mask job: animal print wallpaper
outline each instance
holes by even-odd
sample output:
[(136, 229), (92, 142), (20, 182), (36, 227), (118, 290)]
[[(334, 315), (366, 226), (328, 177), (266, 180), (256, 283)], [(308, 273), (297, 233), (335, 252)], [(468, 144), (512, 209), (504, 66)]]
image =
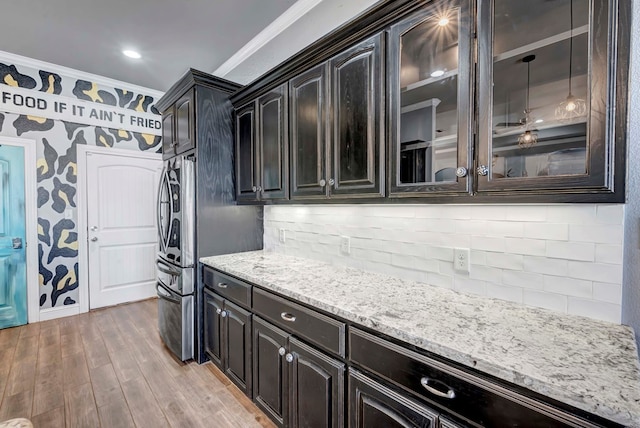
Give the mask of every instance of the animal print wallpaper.
[[(161, 137), (148, 134), (105, 128), (2, 111), (0, 105), (0, 136), (21, 137), (36, 140), (37, 148), (37, 190), (39, 277), (40, 290), (39, 303), (41, 309), (71, 305), (78, 302), (78, 232), (76, 222), (78, 215), (76, 205), (77, 193), (77, 145), (87, 145), (109, 147), (139, 151), (161, 152)], [(159, 114), (154, 105), (156, 100), (147, 94), (130, 92), (122, 88), (104, 87), (90, 81), (59, 75), (53, 72), (0, 62), (0, 85), (8, 85), (136, 111)]]

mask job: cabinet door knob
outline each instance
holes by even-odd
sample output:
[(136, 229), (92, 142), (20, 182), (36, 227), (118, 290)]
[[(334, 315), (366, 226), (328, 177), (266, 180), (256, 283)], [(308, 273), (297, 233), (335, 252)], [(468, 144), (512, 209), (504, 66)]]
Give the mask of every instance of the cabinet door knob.
[[(434, 395), (445, 398), (452, 399), (456, 397), (454, 390), (445, 384), (441, 382), (427, 377), (423, 377), (420, 381), (422, 386), (429, 392)], [(442, 392), (428, 384), (430, 382), (435, 383), (439, 383), (447, 388), (447, 392)]]
[(466, 177), (468, 172), (467, 168), (460, 166), (462, 167), (458, 167), (455, 172), (456, 176), (460, 178)]
[(219, 307), (216, 311), (217, 314), (220, 315), (222, 311)]
[(255, 194), (258, 190), (259, 189), (255, 186), (254, 187), (253, 185), (252, 190)]
[(257, 191), (259, 192), (263, 191), (262, 190), (261, 186), (257, 186)]
[(280, 356), (284, 356), (286, 353), (286, 349), (284, 347), (280, 347), (278, 351), (278, 352)]
[(481, 165), (477, 167), (477, 174), (481, 176), (487, 176), (489, 172), (489, 168), (485, 165)]
[(291, 353), (287, 353), (285, 357), (285, 360), (289, 363), (291, 363), (292, 362), (294, 358), (292, 354)]
[(326, 185), (326, 181), (325, 179), (321, 179), (319, 182), (319, 184), (322, 188), (323, 187)]
[(224, 318), (228, 316), (228, 312), (225, 310), (223, 310), (220, 315), (221, 315), (222, 318)]
[(295, 322), (296, 318), (294, 315), (286, 312), (282, 312), (281, 314), (281, 318), (285, 321), (290, 322)]
[(330, 186), (334, 186), (335, 182), (336, 181), (332, 178), (330, 178), (328, 182)]

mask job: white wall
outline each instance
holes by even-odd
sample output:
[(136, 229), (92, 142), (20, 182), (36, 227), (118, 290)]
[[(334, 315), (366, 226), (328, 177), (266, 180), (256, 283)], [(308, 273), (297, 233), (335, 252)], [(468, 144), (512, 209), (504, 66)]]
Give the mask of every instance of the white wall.
[[(387, 274), (456, 290), (619, 323), (621, 319), (623, 205), (566, 204), (562, 205), (417, 205), (265, 206), (265, 248), (271, 250)], [(453, 268), (453, 251), (455, 247), (472, 249), (470, 274), (455, 272)], [(351, 255), (340, 254), (340, 236), (350, 236)], [(285, 229), (285, 244), (279, 243), (279, 231)]]

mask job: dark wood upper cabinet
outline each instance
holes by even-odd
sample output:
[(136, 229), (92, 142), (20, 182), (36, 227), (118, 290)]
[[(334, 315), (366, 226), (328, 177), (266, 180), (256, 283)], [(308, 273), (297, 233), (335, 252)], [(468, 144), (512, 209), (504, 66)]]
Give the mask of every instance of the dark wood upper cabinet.
[(330, 61), (332, 93), (331, 102), (331, 127), (332, 153), (331, 157), (332, 175), (329, 180), (331, 184), (331, 196), (357, 197), (362, 196), (370, 197), (384, 196), (384, 144), (382, 113), (384, 63), (383, 58), (383, 34), (381, 33), (363, 41), (333, 57)]
[(514, 0), (479, 0), (478, 16), (479, 113), (478, 192), (483, 193), (583, 194), (590, 192), (594, 195), (577, 200), (593, 200), (624, 201), (624, 173), (627, 82), (628, 74), (628, 22), (629, 2), (565, 0), (551, 3), (538, 0), (535, 5)]
[(259, 190), (261, 199), (283, 199), (288, 197), (288, 135), (287, 122), (288, 112), (287, 85), (283, 84), (257, 99), (258, 121), (258, 131), (259, 163), (260, 179)]
[(258, 167), (257, 156), (257, 149), (255, 139), (255, 103), (251, 103), (236, 111), (236, 176), (237, 200), (250, 201), (258, 199), (256, 173)]
[(389, 33), (388, 67), (387, 72), (389, 95), (390, 197), (440, 196), (444, 193), (465, 195), (469, 192), (473, 167), (470, 148), (473, 141), (472, 118), (473, 63), (472, 59), (473, 27), (470, 0), (434, 2), (419, 12), (392, 26)]
[(328, 152), (329, 146), (327, 142), (327, 108), (328, 104), (327, 83), (327, 64), (324, 63), (292, 79), (289, 83), (290, 107), (290, 155), (291, 199), (321, 197), (328, 196)]
[(169, 158), (175, 154), (174, 127), (175, 106), (172, 106), (163, 113), (162, 122), (162, 144), (163, 158)]

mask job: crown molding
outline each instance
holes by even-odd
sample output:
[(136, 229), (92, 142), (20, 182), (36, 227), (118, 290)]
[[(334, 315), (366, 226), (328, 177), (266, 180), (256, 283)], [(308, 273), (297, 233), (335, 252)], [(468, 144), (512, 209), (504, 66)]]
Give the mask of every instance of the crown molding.
[(164, 92), (105, 77), (100, 75), (89, 73), (63, 66), (19, 55), (3, 51), (0, 51), (0, 62), (14, 64), (37, 69), (43, 69), (47, 71), (56, 73), (62, 76), (85, 80), (108, 87), (116, 88), (146, 95), (152, 96), (156, 100), (160, 99), (164, 94)]
[(269, 42), (320, 3), (323, 0), (299, 0), (251, 40), (213, 72), (214, 75), (224, 77)]

